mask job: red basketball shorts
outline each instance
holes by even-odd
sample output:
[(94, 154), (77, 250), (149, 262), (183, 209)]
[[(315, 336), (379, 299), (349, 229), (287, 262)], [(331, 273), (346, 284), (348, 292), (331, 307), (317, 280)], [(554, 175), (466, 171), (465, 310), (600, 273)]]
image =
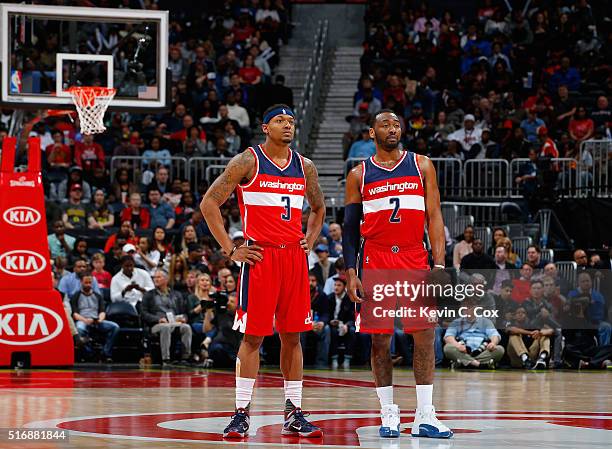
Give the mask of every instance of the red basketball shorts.
[(396, 325), (403, 327), (404, 332), (408, 333), (435, 327), (437, 320), (435, 316), (435, 302), (428, 292), (429, 265), (427, 251), (423, 248), (405, 248), (397, 246), (380, 246), (367, 241), (361, 247), (359, 255), (359, 274), (365, 293), (365, 301), (356, 305), (356, 331), (365, 333), (384, 334), (392, 334)]
[(254, 243), (263, 247), (263, 260), (252, 265), (243, 263), (237, 287), (238, 294), (237, 299), (238, 303), (233, 328), (249, 335), (261, 336), (272, 335), (275, 328), (279, 333), (292, 332), (302, 332), (312, 329), (312, 317), (310, 303), (307, 256), (298, 244), (293, 244), (283, 247)]

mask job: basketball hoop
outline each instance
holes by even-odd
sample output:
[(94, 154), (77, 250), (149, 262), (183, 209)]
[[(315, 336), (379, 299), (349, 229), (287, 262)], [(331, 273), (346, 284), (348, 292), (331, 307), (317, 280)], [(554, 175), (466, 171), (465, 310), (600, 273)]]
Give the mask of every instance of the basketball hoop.
[(79, 116), (80, 122), (81, 133), (86, 134), (103, 133), (106, 129), (103, 122), (104, 115), (111, 101), (115, 97), (116, 89), (105, 87), (72, 87), (67, 90), (71, 95)]

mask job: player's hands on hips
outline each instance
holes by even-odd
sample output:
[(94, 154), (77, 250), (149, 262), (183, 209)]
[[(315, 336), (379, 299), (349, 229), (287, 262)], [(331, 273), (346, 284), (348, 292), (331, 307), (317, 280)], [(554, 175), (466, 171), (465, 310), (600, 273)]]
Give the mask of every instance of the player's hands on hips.
[(263, 260), (263, 256), (262, 254), (263, 248), (257, 245), (249, 245), (251, 246), (242, 245), (236, 249), (230, 258), (233, 261), (243, 262), (253, 266), (255, 263)]
[(347, 272), (347, 286), (349, 298), (354, 302), (359, 303), (363, 303), (365, 296), (365, 292), (362, 285), (361, 280), (357, 276), (354, 269), (348, 269)]

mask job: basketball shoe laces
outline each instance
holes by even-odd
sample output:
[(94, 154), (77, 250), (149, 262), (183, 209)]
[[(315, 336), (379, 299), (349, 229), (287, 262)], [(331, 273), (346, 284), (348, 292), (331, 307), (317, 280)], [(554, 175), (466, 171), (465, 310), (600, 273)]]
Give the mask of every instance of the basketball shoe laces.
[[(286, 424), (293, 420), (290, 425), (300, 431), (306, 431), (306, 432), (314, 430), (316, 427), (305, 418), (311, 414), (309, 412), (305, 412), (300, 408), (296, 408), (289, 413), (286, 419)], [(296, 420), (298, 424), (296, 427)]]
[(243, 408), (236, 409), (236, 411), (227, 427), (228, 430), (235, 429), (241, 431), (245, 431), (248, 427), (249, 416), (247, 410)]

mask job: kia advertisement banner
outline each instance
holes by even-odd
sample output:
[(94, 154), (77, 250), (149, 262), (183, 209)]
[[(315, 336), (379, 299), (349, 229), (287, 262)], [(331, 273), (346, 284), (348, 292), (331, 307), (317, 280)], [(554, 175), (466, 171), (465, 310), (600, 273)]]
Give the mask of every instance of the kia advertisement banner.
[(37, 137), (28, 139), (28, 171), (19, 173), (14, 171), (16, 139), (8, 136), (3, 142), (0, 178), (0, 274), (0, 366), (14, 365), (16, 360), (25, 361), (31, 366), (68, 366), (74, 363), (73, 344), (61, 295), (52, 288), (51, 270), (47, 240), (47, 225), (45, 215), (44, 195), (40, 167), (40, 141)]

